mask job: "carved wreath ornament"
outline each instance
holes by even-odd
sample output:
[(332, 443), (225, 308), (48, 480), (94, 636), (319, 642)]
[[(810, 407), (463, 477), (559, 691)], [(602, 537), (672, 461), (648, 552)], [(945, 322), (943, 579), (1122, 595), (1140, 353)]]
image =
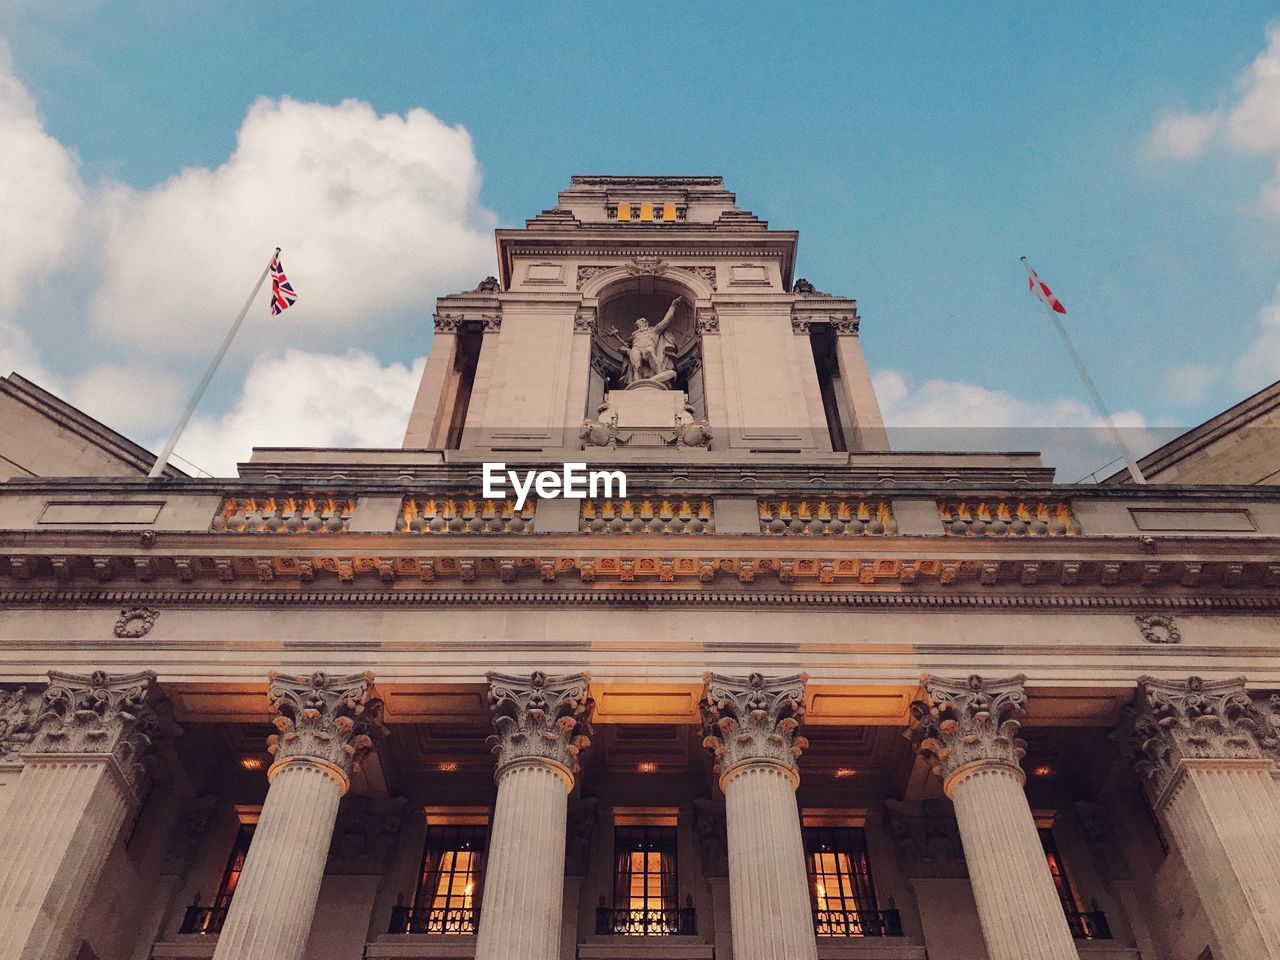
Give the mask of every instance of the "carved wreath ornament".
[(149, 607), (124, 608), (115, 624), (114, 634), (117, 638), (128, 639), (134, 639), (142, 637), (149, 633), (159, 615), (159, 611)]

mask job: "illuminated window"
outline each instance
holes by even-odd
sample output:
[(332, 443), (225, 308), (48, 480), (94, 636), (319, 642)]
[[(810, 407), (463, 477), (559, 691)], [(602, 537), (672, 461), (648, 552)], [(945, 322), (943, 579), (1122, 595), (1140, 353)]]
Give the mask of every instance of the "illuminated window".
[(676, 827), (672, 826), (620, 826), (615, 828), (614, 842), (615, 864), (614, 906), (610, 932), (614, 934), (635, 935), (668, 935), (681, 932), (677, 893)]
[(483, 861), (487, 837), (487, 827), (483, 825), (433, 825), (428, 828), (421, 869), (412, 913), (404, 919), (407, 928), (402, 932), (445, 934), (470, 934), (476, 931), (479, 903), (483, 874)]
[(804, 827), (804, 840), (816, 934), (821, 937), (845, 937), (901, 935), (896, 911), (879, 911), (864, 832), (858, 827)]
[(1105, 916), (1094, 903), (1092, 911), (1084, 911), (1080, 900), (1068, 874), (1066, 866), (1057, 848), (1052, 829), (1041, 827), (1038, 832), (1055, 888), (1074, 939), (1110, 939), (1111, 935)]
[(242, 873), (255, 828), (255, 822), (242, 822), (240, 826), (215, 896), (208, 906), (202, 904), (201, 897), (197, 895), (194, 902), (187, 909), (179, 932), (183, 934), (213, 935), (220, 932)]

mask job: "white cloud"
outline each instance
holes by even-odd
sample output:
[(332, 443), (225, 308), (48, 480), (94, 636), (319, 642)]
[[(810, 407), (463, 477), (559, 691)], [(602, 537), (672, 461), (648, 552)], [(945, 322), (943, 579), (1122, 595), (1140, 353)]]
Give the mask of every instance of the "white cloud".
[(235, 463), (248, 459), (252, 446), (400, 447), (426, 358), (407, 366), (395, 362), (385, 366), (369, 354), (354, 350), (338, 356), (289, 349), (279, 356), (262, 358), (250, 369), (241, 395), (230, 412), (216, 419), (196, 417), (176, 449), (180, 456), (215, 476), (235, 476)]
[(1280, 285), (1278, 285), (1272, 301), (1260, 309), (1256, 319), (1253, 338), (1245, 352), (1238, 358), (1233, 367), (1233, 378), (1237, 387), (1251, 393), (1280, 379)]
[(181, 379), (160, 369), (107, 364), (90, 367), (63, 390), (64, 399), (101, 422), (115, 429), (127, 423), (130, 429), (142, 435), (171, 428), (189, 395), (190, 385), (185, 385)]
[(8, 49), (0, 39), (0, 316), (13, 313), (32, 287), (58, 267), (73, 242), (76, 222), (82, 211), (83, 192), (74, 155), (45, 131), (34, 100), (24, 86), (11, 74)]
[[(117, 185), (105, 197), (104, 278), (90, 309), (94, 332), (111, 341), (173, 351), (185, 348), (192, 324), (223, 325), (235, 313), (275, 244), (285, 249), (282, 259), (300, 299), (288, 318), (328, 342), (350, 343), (390, 311), (415, 305), (427, 313), (436, 294), (477, 281), (492, 264), (491, 216), (477, 205), (480, 173), (466, 129), (448, 126), (424, 110), (380, 116), (366, 103), (349, 100), (334, 106), (285, 100), (255, 102), (240, 128), (234, 153), (217, 169), (188, 169), (153, 189), (139, 192)], [(266, 297), (256, 309), (266, 314)]]
[(1196, 160), (1205, 153), (1212, 137), (1219, 131), (1220, 115), (1217, 111), (1201, 114), (1173, 111), (1166, 111), (1160, 115), (1153, 130), (1146, 141), (1145, 148), (1149, 156), (1156, 158), (1168, 158), (1181, 161)]
[[(1082, 401), (1065, 396), (1042, 402), (1028, 402), (1006, 392), (963, 381), (932, 379), (917, 386), (897, 370), (884, 370), (874, 373), (873, 382), (893, 447), (898, 450), (1041, 451), (1045, 463), (1058, 469), (1057, 480), (1072, 483), (1120, 456), (1102, 418)], [(1131, 410), (1115, 412), (1112, 416), (1126, 443), (1138, 456), (1158, 445), (1158, 438), (1148, 430), (1142, 414)]]
[(1220, 379), (1224, 371), (1224, 365), (1220, 363), (1204, 363), (1190, 362), (1170, 366), (1159, 376), (1156, 389), (1161, 399), (1172, 407), (1185, 408), (1195, 407), (1203, 402)]

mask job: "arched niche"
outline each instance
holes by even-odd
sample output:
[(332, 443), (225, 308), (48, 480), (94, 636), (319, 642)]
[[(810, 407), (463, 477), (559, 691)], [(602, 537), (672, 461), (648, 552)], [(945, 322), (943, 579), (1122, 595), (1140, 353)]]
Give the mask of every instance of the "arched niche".
[(704, 280), (691, 272), (677, 269), (655, 274), (633, 274), (622, 267), (597, 278), (590, 291), (584, 286), (583, 294), (596, 294), (583, 302), (595, 301), (596, 318), (592, 335), (590, 374), (585, 417), (594, 417), (609, 390), (622, 389), (621, 375), (624, 364), (624, 347), (610, 332), (616, 329), (621, 338), (629, 337), (641, 316), (654, 325), (663, 318), (673, 299), (683, 298), (668, 329), (676, 342), (674, 390), (688, 395), (690, 405), (699, 419), (706, 416), (703, 376), (701, 340), (697, 324), (697, 310), (700, 300), (705, 304), (711, 291)]

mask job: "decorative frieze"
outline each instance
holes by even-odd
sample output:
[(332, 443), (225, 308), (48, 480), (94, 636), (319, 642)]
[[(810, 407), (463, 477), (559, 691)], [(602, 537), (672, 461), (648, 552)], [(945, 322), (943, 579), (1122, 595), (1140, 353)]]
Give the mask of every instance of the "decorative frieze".
[(1135, 707), (1115, 736), (1126, 751), (1136, 759), (1135, 767), (1151, 788), (1153, 798), (1160, 798), (1183, 760), (1224, 759), (1262, 759), (1276, 749), (1276, 732), (1253, 704), (1243, 677), (1212, 681), (1193, 676), (1184, 681), (1166, 680), (1146, 676), (1139, 678)]
[(96, 754), (111, 757), (135, 794), (140, 793), (146, 776), (146, 764), (151, 747), (161, 736), (178, 734), (180, 730), (163, 712), (163, 701), (157, 700), (154, 671), (115, 675), (99, 671), (86, 675), (51, 671), (38, 714), (31, 723), (31, 739), (22, 752), (32, 754)]
[(910, 704), (910, 726), (905, 734), (945, 782), (963, 768), (976, 764), (1002, 764), (1020, 770), (1020, 762), (1025, 753), (1025, 743), (1018, 735), (1025, 710), (1025, 675), (993, 680), (973, 675), (964, 680), (927, 676), (922, 677), (921, 695)]
[(808, 744), (807, 739), (798, 734), (805, 711), (804, 700), (807, 675), (800, 674), (782, 677), (766, 677), (758, 672), (739, 678), (706, 672), (704, 695), (700, 705), (705, 734), (703, 744), (713, 754), (716, 770), (723, 779), (736, 766), (744, 763), (769, 762), (782, 766), (798, 780), (798, 759)]
[(673, 496), (664, 498), (628, 498), (613, 500), (584, 500), (580, 509), (579, 531), (585, 533), (622, 534), (645, 533), (678, 534), (714, 532), (714, 509), (711, 499)]
[(294, 493), (261, 496), (225, 497), (211, 525), (212, 532), (253, 533), (337, 533), (346, 531), (357, 504), (357, 498), (322, 494)]
[(273, 771), (290, 760), (309, 760), (341, 774), (341, 782), (344, 788), (355, 765), (373, 746), (372, 734), (380, 731), (382, 701), (375, 696), (372, 687), (374, 676), (369, 672), (341, 677), (331, 677), (320, 670), (307, 677), (270, 673), (268, 696), (271, 709), (278, 714), (273, 723), (279, 733), (268, 739), (268, 751), (274, 756)]
[(959, 536), (1057, 537), (1081, 535), (1081, 529), (1067, 501), (1000, 498), (988, 500), (952, 501), (943, 500), (938, 502), (938, 508), (947, 536)]
[(600, 274), (616, 268), (616, 265), (580, 265), (577, 270), (577, 275), (576, 288), (581, 290), (584, 284), (596, 276)]
[(542, 760), (555, 762), (575, 776), (580, 768), (579, 755), (589, 747), (592, 731), (590, 719), (595, 702), (589, 693), (590, 674), (584, 673), (550, 677), (538, 670), (527, 676), (514, 676), (491, 672), (486, 675), (489, 682), (488, 703), (495, 734), (486, 741), (498, 759), (497, 774), (499, 778), (508, 766), (526, 760)]
[(897, 532), (897, 525), (889, 502), (856, 498), (816, 498), (818, 499), (779, 500), (759, 499), (758, 508), (761, 533), (780, 535), (827, 535), (856, 536), (893, 534)]
[(428, 497), (405, 497), (395, 529), (400, 533), (452, 534), (529, 533), (533, 531), (537, 500), (531, 497), (520, 510), (516, 509), (514, 502), (510, 500), (483, 499), (472, 495), (460, 494)]

